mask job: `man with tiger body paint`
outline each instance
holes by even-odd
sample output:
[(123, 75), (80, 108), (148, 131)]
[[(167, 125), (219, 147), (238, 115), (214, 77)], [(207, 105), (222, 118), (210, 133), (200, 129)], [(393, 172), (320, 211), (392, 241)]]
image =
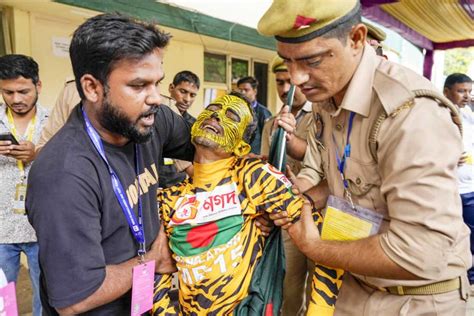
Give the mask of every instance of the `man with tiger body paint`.
[[(196, 148), (194, 163), (195, 168), (194, 177), (159, 193), (160, 214), (178, 270), (179, 284), (179, 312), (170, 306), (166, 291), (170, 288), (170, 276), (159, 276), (155, 288), (154, 315), (174, 314), (193, 315), (278, 315), (281, 299), (262, 303), (259, 310), (241, 306), (254, 290), (251, 280), (262, 282), (264, 278), (259, 274), (259, 264), (267, 254), (265, 245), (270, 242), (255, 225), (255, 219), (265, 213), (287, 212), (292, 221), (298, 221), (303, 204), (309, 206), (302, 198), (293, 194), (289, 180), (270, 165), (257, 158), (242, 158), (250, 151), (249, 140), (253, 127), (251, 106), (238, 94), (231, 93), (215, 100), (199, 115), (192, 129), (192, 141)], [(283, 271), (269, 280), (270, 285), (275, 282), (282, 284)], [(278, 269), (271, 261), (265, 268)]]

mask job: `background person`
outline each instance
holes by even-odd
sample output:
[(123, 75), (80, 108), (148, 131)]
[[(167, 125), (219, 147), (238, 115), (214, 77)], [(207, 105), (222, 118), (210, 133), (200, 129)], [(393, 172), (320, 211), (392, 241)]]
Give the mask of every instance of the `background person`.
[[(200, 81), (198, 76), (190, 71), (187, 70), (177, 73), (173, 79), (173, 81), (169, 86), (169, 92), (171, 99), (169, 105), (172, 109), (177, 108), (179, 112), (191, 127), (196, 119), (187, 112), (194, 102), (200, 87)], [(166, 188), (176, 184), (182, 181), (193, 174), (193, 167), (191, 162), (166, 158), (165, 156), (163, 163), (159, 169), (159, 184), (161, 188)]]
[(42, 129), (48, 117), (48, 111), (38, 104), (38, 97), (41, 91), (41, 84), (38, 65), (32, 58), (24, 55), (5, 55), (0, 58), (0, 89), (5, 104), (0, 104), (0, 133), (11, 133), (19, 143), (17, 146), (9, 141), (0, 141), (0, 171), (2, 184), (0, 194), (0, 268), (6, 275), (8, 282), (17, 281), (20, 265), (20, 256), (22, 252), (26, 255), (33, 293), (33, 316), (41, 316), (41, 304), (39, 292), (39, 282), (40, 270), (38, 262), (38, 245), (35, 232), (29, 223), (25, 213), (24, 199), (26, 194), (26, 182), (32, 162), (35, 158), (35, 145), (38, 141)]
[[(294, 244), (286, 231), (282, 231), (285, 252), (286, 266), (283, 294), (282, 315), (287, 316), (304, 315), (311, 292), (311, 277), (314, 270), (314, 263), (309, 260)], [(296, 129), (295, 134), (306, 141), (309, 126), (313, 123), (312, 116), (312, 105), (306, 98), (299, 87), (295, 87), (295, 91), (293, 105), (291, 112), (295, 117), (296, 121)], [(282, 103), (286, 104), (289, 90), (291, 85), (290, 78), (287, 68), (283, 61), (280, 57), (276, 56), (273, 61), (271, 70), (275, 75), (276, 84), (278, 95)], [(266, 122), (262, 134), (262, 138), (261, 155), (268, 156), (273, 134), (276, 130), (274, 124), (275, 116)], [(294, 159), (287, 155), (287, 162), (292, 172), (297, 174), (301, 168), (301, 162)]]
[(190, 71), (186, 70), (177, 73), (173, 79), (173, 82), (169, 86), (169, 91), (170, 97), (176, 101), (175, 104), (183, 118), (191, 125), (197, 120), (188, 112), (188, 111), (194, 102), (200, 88), (200, 80), (198, 76)]
[(386, 38), (386, 35), (384, 31), (377, 27), (367, 22), (363, 22), (363, 23), (367, 28), (367, 42), (375, 51), (378, 56), (381, 56), (387, 59), (388, 58), (384, 55), (382, 43)]
[[(473, 164), (474, 150), (474, 114), (469, 106), (472, 93), (472, 79), (467, 75), (459, 73), (455, 73), (448, 76), (445, 80), (443, 92), (448, 99), (460, 108), (460, 112), (463, 126), (463, 145), (464, 151), (463, 158), (458, 168), (458, 184), (462, 202), (463, 217), (465, 222), (471, 231), (470, 240), (471, 254), (474, 254), (474, 236), (473, 232), (474, 228), (474, 168)], [(474, 284), (474, 269), (471, 267), (468, 271), (468, 277), (471, 285)]]
[(44, 128), (42, 130), (40, 138), (36, 147), (37, 154), (43, 147), (56, 133), (66, 122), (70, 114), (74, 108), (80, 101), (80, 97), (77, 91), (76, 85), (74, 79), (70, 79), (66, 81), (64, 86), (60, 92), (53, 108), (48, 119), (45, 124)]
[(256, 98), (258, 91), (258, 81), (253, 77), (248, 77), (240, 78), (237, 83), (237, 87), (240, 93), (241, 93), (250, 100), (253, 109), (255, 113), (255, 118), (257, 122), (257, 127), (254, 135), (250, 142), (251, 149), (251, 153), (260, 154), (262, 132), (266, 121), (271, 118), (272, 114), (266, 107), (258, 102)]

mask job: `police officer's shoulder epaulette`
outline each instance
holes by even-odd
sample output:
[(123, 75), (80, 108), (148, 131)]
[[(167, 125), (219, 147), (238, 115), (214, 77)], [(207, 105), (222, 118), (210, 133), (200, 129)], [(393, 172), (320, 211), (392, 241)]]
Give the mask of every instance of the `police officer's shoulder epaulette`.
[(381, 71), (376, 71), (374, 81), (374, 89), (381, 103), (382, 107), (384, 111), (387, 115), (395, 115), (400, 112), (401, 109), (409, 107), (413, 105), (413, 101), (415, 97), (414, 93), (402, 82), (394, 77), (389, 75), (385, 72)]
[(461, 119), (458, 108), (448, 99), (443, 95), (433, 90), (427, 89), (420, 89), (410, 90), (401, 82), (385, 73), (380, 71), (376, 71), (376, 79), (374, 83), (374, 88), (381, 102), (382, 107), (372, 128), (368, 138), (370, 152), (374, 160), (377, 161), (377, 138), (382, 124), (387, 117), (395, 117), (401, 112), (410, 108), (415, 105), (415, 98), (430, 98), (440, 105), (445, 106), (449, 109), (453, 122), (458, 128), (462, 137), (462, 126)]

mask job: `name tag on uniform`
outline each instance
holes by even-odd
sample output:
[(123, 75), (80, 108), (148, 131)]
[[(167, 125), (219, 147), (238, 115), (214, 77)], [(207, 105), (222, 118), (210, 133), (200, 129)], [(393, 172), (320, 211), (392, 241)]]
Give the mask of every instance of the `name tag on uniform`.
[(0, 289), (0, 315), (9, 316), (17, 316), (18, 314), (17, 303), (16, 297), (15, 284), (14, 282), (10, 282), (5, 287), (1, 288)]
[(330, 195), (328, 199), (327, 206), (323, 215), (324, 218), (321, 235), (321, 240), (337, 240), (341, 241), (348, 240), (356, 240), (368, 237), (374, 235), (378, 232), (382, 222), (383, 216), (369, 209), (356, 205), (352, 207), (351, 203), (344, 199)]
[(20, 183), (16, 185), (15, 198), (14, 196), (13, 207), (13, 213), (21, 215), (25, 215), (25, 208), (26, 188), (26, 184), (22, 183)]
[(152, 309), (153, 301), (154, 276), (155, 268), (155, 262), (156, 261), (152, 260), (134, 267), (133, 270), (132, 288), (131, 311), (131, 316), (138, 316), (143, 314)]

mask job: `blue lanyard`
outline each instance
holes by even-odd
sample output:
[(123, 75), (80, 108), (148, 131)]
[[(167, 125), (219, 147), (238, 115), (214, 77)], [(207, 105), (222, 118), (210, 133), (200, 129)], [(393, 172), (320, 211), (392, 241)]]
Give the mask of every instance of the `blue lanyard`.
[(344, 173), (346, 157), (350, 157), (351, 152), (350, 137), (351, 132), (353, 123), (353, 121), (355, 114), (354, 112), (350, 112), (350, 114), (347, 133), (346, 145), (344, 147), (344, 151), (341, 157), (339, 154), (338, 147), (333, 133), (332, 136), (336, 153), (336, 157), (338, 168), (341, 174), (343, 181), (344, 186), (347, 190), (348, 186), (348, 185), (347, 181), (344, 176)]
[(135, 143), (135, 159), (136, 157), (135, 166), (139, 193), (138, 196), (138, 221), (127, 197), (124, 189), (116, 173), (109, 163), (106, 157), (102, 141), (99, 135), (92, 125), (86, 113), (81, 107), (86, 126), (86, 131), (94, 146), (106, 164), (110, 175), (114, 192), (126, 218), (131, 231), (135, 239), (139, 245), (138, 256), (143, 257), (146, 252), (142, 208), (140, 191), (139, 170), (139, 166), (140, 154), (138, 145)]

